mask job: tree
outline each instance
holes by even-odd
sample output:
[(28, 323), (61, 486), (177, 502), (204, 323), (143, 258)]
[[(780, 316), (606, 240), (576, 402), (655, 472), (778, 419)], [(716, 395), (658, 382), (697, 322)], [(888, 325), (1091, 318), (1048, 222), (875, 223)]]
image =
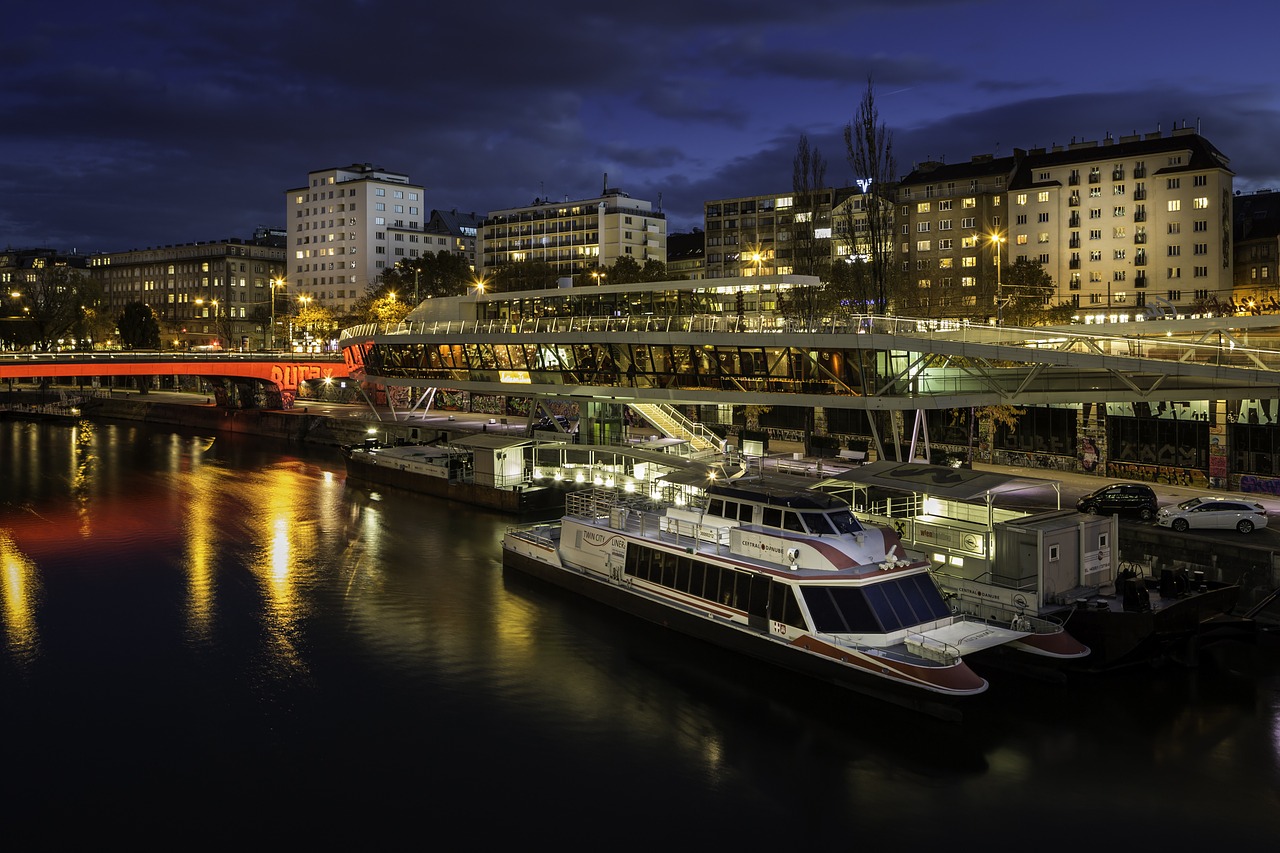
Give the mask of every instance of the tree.
[(43, 264), (35, 267), (22, 292), (22, 298), (27, 321), (26, 328), (31, 339), (26, 341), (45, 351), (51, 350), (58, 339), (79, 338), (84, 326), (83, 306), (89, 304), (96, 305), (100, 296), (100, 287), (86, 277), (82, 271), (60, 264)]
[[(617, 284), (638, 283), (642, 281), (642, 269), (638, 261), (633, 257), (624, 255), (616, 259), (612, 266), (605, 270), (608, 283)], [(593, 280), (587, 283), (594, 283)]]
[(1065, 303), (1049, 307), (1056, 290), (1053, 279), (1037, 260), (1021, 257), (1001, 269), (1000, 295), (996, 297), (1003, 302), (999, 315), (1002, 323), (1010, 325), (1027, 326), (1068, 323), (1074, 310), (1073, 306)]
[(670, 280), (670, 275), (668, 271), (667, 264), (652, 258), (648, 258), (645, 262), (641, 272), (640, 281), (647, 282), (665, 281)]
[(892, 134), (880, 120), (875, 103), (873, 81), (868, 77), (868, 83), (854, 120), (845, 126), (844, 135), (847, 158), (862, 191), (861, 215), (855, 221), (855, 205), (847, 206), (849, 221), (845, 231), (852, 242), (851, 255), (855, 263), (866, 264), (867, 287), (870, 299), (866, 309), (871, 313), (888, 313), (897, 283), (903, 278), (895, 273), (894, 234), (894, 189), (897, 179)]
[(552, 289), (557, 286), (560, 273), (558, 269), (545, 261), (533, 259), (504, 264), (496, 269), (487, 284), (491, 292), (507, 292), (531, 290)]
[(463, 295), (474, 282), (474, 274), (466, 257), (444, 250), (433, 253), (428, 253), (417, 259), (402, 259), (393, 267), (383, 272), (380, 278), (381, 285), (404, 301), (413, 303), (411, 308), (424, 299)]
[(826, 162), (818, 148), (810, 146), (807, 135), (801, 133), (793, 160), (793, 201), (790, 234), (790, 248), (793, 273), (800, 275), (823, 276), (830, 262), (830, 240), (818, 238), (819, 228), (828, 224), (822, 220), (829, 214), (822, 202), (829, 194), (825, 187)]
[(161, 345), (159, 320), (151, 306), (141, 302), (131, 302), (126, 305), (117, 322), (122, 347), (129, 350), (140, 349), (159, 349)]

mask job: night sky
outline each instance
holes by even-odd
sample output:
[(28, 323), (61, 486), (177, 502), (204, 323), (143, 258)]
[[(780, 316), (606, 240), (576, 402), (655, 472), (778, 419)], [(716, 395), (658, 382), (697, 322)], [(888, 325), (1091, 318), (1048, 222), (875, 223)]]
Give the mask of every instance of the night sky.
[(1230, 159), (1238, 191), (1280, 187), (1280, 91), (1274, 46), (1277, 12), (1272, 2), (1206, 4), (1189, 0), (1036, 3), (930, 0), (744, 0), (728, 3), (652, 0), (646, 3), (436, 3), (378, 0), (172, 2), (75, 0), (12, 4), (0, 55), (0, 244), (87, 253), (250, 236), (257, 225), (285, 226), (284, 190), (305, 185), (308, 171), (369, 161), (426, 187), (425, 207), (485, 213), (542, 199), (577, 199), (597, 196), (605, 183), (662, 207), (672, 232), (701, 227), (704, 200), (789, 191), (796, 143), (803, 132), (827, 160), (827, 184), (852, 184), (842, 136), (871, 78), (882, 120), (892, 132), (899, 176), (926, 158), (960, 163), (976, 155), (1195, 126)]

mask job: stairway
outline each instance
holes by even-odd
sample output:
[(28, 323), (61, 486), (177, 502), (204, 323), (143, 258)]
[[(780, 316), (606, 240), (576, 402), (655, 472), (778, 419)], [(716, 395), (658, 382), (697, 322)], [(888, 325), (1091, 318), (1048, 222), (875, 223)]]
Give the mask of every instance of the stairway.
[(657, 430), (668, 437), (687, 441), (693, 457), (724, 454), (725, 441), (700, 424), (691, 421), (670, 405), (655, 403), (629, 403), (630, 408), (641, 416)]

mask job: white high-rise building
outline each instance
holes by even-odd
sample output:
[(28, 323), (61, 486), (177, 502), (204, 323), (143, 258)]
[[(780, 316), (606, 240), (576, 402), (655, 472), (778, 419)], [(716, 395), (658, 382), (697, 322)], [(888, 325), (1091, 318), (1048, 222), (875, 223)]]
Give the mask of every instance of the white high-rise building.
[(490, 212), (481, 223), (477, 240), (476, 267), (481, 276), (507, 264), (530, 260), (548, 263), (563, 277), (583, 277), (598, 267), (610, 267), (621, 257), (632, 257), (641, 267), (649, 260), (667, 262), (667, 225), (665, 214), (654, 210), (651, 202), (631, 198), (626, 192), (605, 186), (600, 197), (558, 202), (547, 199), (535, 199), (532, 205)]
[(423, 251), (423, 231), (428, 212), (423, 207), (424, 187), (410, 183), (408, 176), (365, 163), (309, 172), (307, 186), (286, 190), (288, 285), (291, 298), (308, 297), (339, 316), (349, 310), (356, 300), (377, 286), (380, 275), (401, 260), (420, 257)]

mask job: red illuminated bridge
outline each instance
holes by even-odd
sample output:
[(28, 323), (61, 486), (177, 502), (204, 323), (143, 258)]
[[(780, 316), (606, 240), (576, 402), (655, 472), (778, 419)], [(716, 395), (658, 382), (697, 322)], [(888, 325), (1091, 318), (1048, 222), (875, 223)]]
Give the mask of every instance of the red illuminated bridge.
[(241, 405), (248, 399), (266, 399), (265, 408), (274, 408), (296, 397), (299, 383), (306, 381), (342, 380), (348, 378), (348, 368), (340, 355), (303, 354), (262, 352), (178, 353), (130, 351), (81, 353), (0, 353), (0, 380), (40, 378), (65, 381), (96, 377), (137, 377), (189, 375), (202, 377), (213, 386), (220, 405)]

